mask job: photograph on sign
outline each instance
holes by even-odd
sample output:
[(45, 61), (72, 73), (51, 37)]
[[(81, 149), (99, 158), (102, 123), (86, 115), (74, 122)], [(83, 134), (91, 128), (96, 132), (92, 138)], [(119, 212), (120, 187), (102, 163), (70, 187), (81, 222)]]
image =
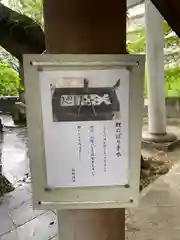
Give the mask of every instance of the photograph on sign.
[(121, 186), (129, 183), (129, 147), (128, 143), (129, 139), (128, 119), (129, 111), (129, 71), (124, 68), (119, 69), (100, 70), (52, 71), (44, 71), (40, 72), (40, 83), (43, 125), (44, 138), (46, 161), (47, 186), (51, 188), (66, 188), (87, 187), (110, 186)]
[[(95, 121), (102, 120), (100, 121), (111, 120), (119, 120), (120, 112), (120, 105), (118, 97), (118, 92), (120, 85), (120, 79), (118, 79), (114, 86), (101, 87), (97, 88), (93, 87), (93, 88), (89, 86), (89, 80), (85, 78), (83, 79), (69, 79), (65, 78), (60, 81), (61, 84), (58, 84), (58, 87), (51, 85), (52, 97), (52, 101), (53, 121), (57, 122), (70, 121)], [(72, 86), (71, 81), (74, 82), (74, 87), (69, 87)], [(76, 87), (80, 85), (82, 87)]]

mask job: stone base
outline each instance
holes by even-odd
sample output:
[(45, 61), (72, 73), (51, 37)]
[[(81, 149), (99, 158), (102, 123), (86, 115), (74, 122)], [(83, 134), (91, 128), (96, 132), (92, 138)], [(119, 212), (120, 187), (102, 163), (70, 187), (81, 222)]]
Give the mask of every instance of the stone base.
[(161, 134), (151, 134), (147, 132), (144, 132), (142, 138), (142, 147), (144, 148), (151, 147), (149, 148), (154, 148), (162, 150), (170, 150), (179, 145), (180, 141), (178, 138), (177, 140), (177, 136), (171, 133)]

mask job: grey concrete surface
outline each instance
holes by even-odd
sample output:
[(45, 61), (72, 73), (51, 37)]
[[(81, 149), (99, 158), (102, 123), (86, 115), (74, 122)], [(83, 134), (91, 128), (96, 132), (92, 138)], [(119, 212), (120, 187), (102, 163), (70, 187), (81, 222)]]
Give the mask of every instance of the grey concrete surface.
[[(33, 211), (31, 201), (32, 196), (31, 185), (29, 177), (29, 169), (26, 144), (27, 142), (27, 135), (25, 129), (6, 129), (4, 139), (1, 145), (3, 164), (5, 165), (4, 170), (4, 174), (8, 177), (12, 178), (16, 187), (15, 191), (8, 194), (0, 201), (0, 240), (58, 240), (57, 235), (57, 221), (55, 211)], [(166, 157), (175, 163), (175, 165), (169, 173), (161, 177), (152, 184), (147, 187), (141, 194), (141, 201), (139, 207), (132, 209), (127, 209), (126, 235), (126, 239), (131, 240), (180, 240), (180, 217), (179, 213), (180, 207), (180, 163), (179, 159), (180, 153), (180, 147), (171, 152), (168, 152)], [(180, 133), (178, 121), (172, 120), (168, 128), (172, 132)], [(143, 153), (147, 156), (158, 153), (156, 149), (143, 149)], [(143, 128), (146, 129), (147, 125)]]
[[(131, 240), (170, 240), (180, 240), (180, 217), (179, 213), (180, 207), (180, 162), (177, 162), (169, 173), (161, 177), (148, 187), (141, 195), (141, 201), (139, 207), (134, 209), (127, 209), (126, 235), (126, 239)], [(25, 240), (23, 239), (32, 240), (41, 240), (39, 239), (47, 240), (52, 239), (57, 240), (57, 221), (55, 213), (51, 211), (45, 212), (37, 211), (33, 211), (29, 199), (29, 192), (26, 192), (28, 196), (26, 200), (25, 195), (20, 199), (17, 197), (24, 194), (22, 189), (27, 188), (25, 183), (21, 188), (21, 190), (17, 189), (13, 192), (7, 195), (3, 200), (0, 206), (0, 222), (4, 224), (0, 224), (0, 240)], [(180, 149), (176, 153), (176, 160), (179, 157)], [(15, 214), (11, 214), (11, 212), (15, 212)], [(172, 158), (175, 158), (174, 154)], [(24, 209), (30, 209), (27, 211)]]
[[(168, 174), (160, 178), (153, 183), (150, 187), (149, 191), (146, 195), (142, 197), (141, 203), (137, 209), (131, 210), (128, 211), (127, 234), (127, 239), (132, 240), (171, 240), (180, 240), (180, 217), (179, 213), (180, 207), (180, 163), (177, 163)], [(179, 152), (177, 157), (179, 157), (180, 150)]]

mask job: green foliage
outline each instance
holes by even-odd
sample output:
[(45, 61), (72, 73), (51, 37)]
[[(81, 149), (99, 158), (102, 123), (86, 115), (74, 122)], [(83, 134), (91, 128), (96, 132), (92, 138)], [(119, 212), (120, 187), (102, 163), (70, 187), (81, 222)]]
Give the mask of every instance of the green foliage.
[[(173, 32), (169, 25), (168, 25), (166, 21), (163, 21), (163, 28), (165, 40), (165, 42), (164, 46), (166, 51), (168, 50), (170, 54), (168, 57), (168, 66), (166, 62), (166, 64), (164, 80), (165, 82), (165, 92), (166, 96), (180, 96), (180, 68), (179, 63), (180, 55), (178, 52), (177, 54), (173, 54), (173, 50), (175, 52), (180, 51), (180, 39)], [(127, 49), (129, 53), (134, 54), (145, 53), (146, 49), (146, 45), (145, 30), (146, 29), (142, 28), (135, 31), (128, 33), (127, 34)], [(147, 70), (145, 73), (145, 85), (144, 92), (145, 98), (147, 95)]]
[(143, 53), (145, 52), (146, 43), (145, 38), (145, 31), (144, 29), (141, 29), (137, 30), (133, 32), (128, 33), (127, 36), (127, 48), (128, 52), (132, 54)]
[(163, 22), (163, 28), (164, 36), (167, 36), (171, 31), (172, 33), (172, 29), (171, 28), (165, 20)]
[[(19, 64), (17, 59), (16, 59), (4, 50), (4, 49), (0, 48), (0, 96), (9, 95), (19, 95), (19, 91), (20, 92), (24, 90), (20, 84), (20, 80), (18, 76)], [(43, 26), (43, 6), (42, 8), (43, 1), (41, 0), (7, 0), (3, 2), (3, 3), (12, 9), (20, 13), (20, 14), (28, 16), (40, 25)], [(17, 24), (17, 20), (15, 19), (14, 18), (13, 24)]]
[(8, 63), (0, 62), (0, 96), (8, 96), (6, 95), (12, 96), (17, 95), (19, 94), (19, 90), (23, 88), (20, 85), (20, 80), (18, 76), (18, 73), (9, 66)]
[[(145, 30), (146, 29), (142, 28), (135, 31), (131, 32), (127, 34), (127, 48), (130, 53), (143, 53), (145, 52), (146, 44)], [(179, 45), (180, 41), (180, 39), (175, 35), (168, 37), (169, 34), (172, 33), (172, 30), (166, 21), (163, 21), (163, 28), (165, 40), (165, 48), (173, 47)]]
[(174, 68), (169, 68), (165, 70), (165, 90), (166, 96), (180, 96), (180, 67), (176, 67)]
[[(180, 96), (180, 65), (179, 67), (169, 68), (165, 69), (164, 75), (165, 89), (165, 95), (170, 97), (171, 96)], [(144, 96), (147, 97), (147, 70), (145, 73), (144, 92)]]
[(8, 4), (10, 7), (12, 9), (22, 14), (24, 14), (31, 18), (40, 25), (43, 26), (43, 1), (41, 0), (8, 0)]
[(19, 69), (19, 61), (13, 56), (3, 48), (1, 46), (0, 49), (0, 62), (4, 62), (9, 64), (7, 65), (9, 65), (16, 71), (20, 70)]
[(166, 37), (165, 44), (165, 48), (174, 47), (178, 47), (176, 46), (180, 45), (180, 39), (175, 35), (176, 36), (171, 36), (167, 38)]

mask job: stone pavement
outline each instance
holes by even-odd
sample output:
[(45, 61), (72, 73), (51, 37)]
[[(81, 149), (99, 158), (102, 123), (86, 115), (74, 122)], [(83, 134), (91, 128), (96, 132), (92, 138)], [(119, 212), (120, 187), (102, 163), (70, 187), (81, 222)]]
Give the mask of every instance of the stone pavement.
[[(126, 239), (131, 240), (176, 240), (180, 240), (180, 217), (179, 213), (180, 207), (180, 163), (177, 163), (167, 175), (161, 177), (148, 187), (144, 191), (141, 196), (141, 202), (138, 208), (129, 210), (127, 210), (128, 216), (126, 226)], [(48, 239), (56, 240), (57, 228), (57, 221), (55, 213), (52, 211), (42, 212), (44, 211), (33, 211), (31, 203), (31, 189), (30, 184), (24, 183), (13, 192), (5, 196), (0, 205), (0, 240), (50, 240)]]
[(129, 210), (128, 213), (129, 217), (127, 221), (127, 239), (130, 240), (171, 240), (179, 240), (180, 238), (180, 182), (180, 163), (177, 163), (170, 171), (168, 174), (163, 176), (158, 179), (143, 192), (141, 202), (138, 208), (133, 210)]
[(31, 189), (30, 184), (23, 184), (22, 186), (17, 188), (14, 192), (6, 195), (3, 199), (0, 205), (0, 240), (41, 240), (45, 240), (54, 239), (57, 233), (56, 216), (53, 211), (46, 211), (48, 212), (34, 210), (32, 209), (31, 196)]
[[(0, 240), (57, 240), (57, 221), (55, 211), (33, 211), (31, 200), (32, 196), (31, 185), (27, 177), (24, 182), (23, 178), (29, 171), (29, 163), (26, 154), (27, 149), (26, 146), (27, 136), (25, 129), (18, 129), (5, 133), (2, 154), (2, 160), (4, 168), (4, 172), (9, 179), (18, 186), (15, 191), (5, 196), (0, 203)], [(141, 195), (141, 202), (138, 208), (129, 210), (127, 210), (126, 236), (128, 240), (180, 240), (180, 217), (179, 213), (180, 207), (180, 163), (179, 159), (180, 153), (180, 149), (177, 149), (172, 152), (167, 153), (168, 158), (172, 160), (175, 164), (171, 171), (167, 174), (161, 177), (143, 191)], [(172, 123), (172, 126), (168, 126), (168, 131), (173, 132), (179, 135), (179, 127), (180, 123)], [(148, 155), (156, 154), (156, 150), (147, 150), (147, 148), (143, 154)]]

